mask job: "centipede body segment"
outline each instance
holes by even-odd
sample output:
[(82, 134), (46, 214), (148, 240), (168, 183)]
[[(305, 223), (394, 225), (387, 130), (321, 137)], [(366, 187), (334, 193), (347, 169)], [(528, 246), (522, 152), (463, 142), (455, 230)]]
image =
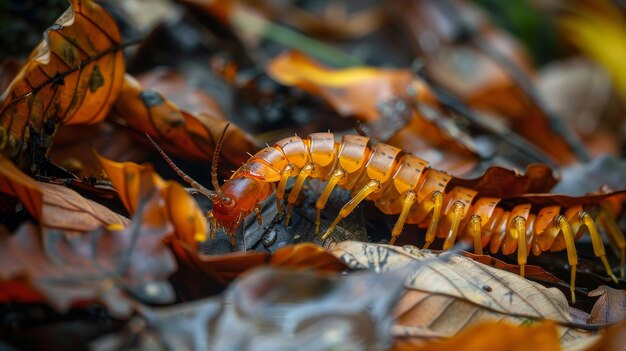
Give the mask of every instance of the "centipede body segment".
[[(611, 213), (600, 203), (582, 203), (567, 207), (557, 206), (535, 206), (529, 202), (509, 207), (502, 207), (500, 198), (480, 197), (476, 190), (457, 186), (449, 188), (450, 176), (444, 172), (430, 168), (428, 162), (387, 144), (373, 142), (364, 136), (346, 135), (336, 142), (333, 133), (314, 133), (303, 139), (297, 136), (286, 138), (257, 152), (218, 189), (219, 196), (211, 195), (215, 205), (210, 215), (211, 231), (221, 227), (232, 235), (244, 217), (253, 212), (260, 218), (258, 204), (275, 191), (278, 211), (285, 211), (283, 202), (286, 202), (286, 223), (290, 221), (291, 211), (306, 180), (312, 178), (327, 182), (316, 203), (316, 232), (320, 229), (320, 214), (334, 188), (338, 186), (350, 190), (353, 196), (341, 209), (334, 220), (322, 235), (323, 240), (329, 237), (338, 223), (347, 216), (364, 200), (370, 200), (386, 215), (399, 215), (391, 234), (391, 244), (399, 237), (405, 224), (415, 224), (426, 229), (426, 248), (437, 238), (444, 239), (443, 249), (450, 249), (458, 239), (466, 238), (473, 243), (475, 252), (482, 253), (487, 246), (492, 253), (514, 254), (517, 250), (517, 260), (523, 276), (528, 253), (538, 255), (543, 252), (566, 250), (571, 272), (570, 290), (574, 301), (574, 285), (578, 260), (574, 241), (586, 232), (590, 234), (595, 255), (601, 259), (610, 278), (616, 279), (607, 260), (604, 246), (596, 222), (601, 224), (621, 253), (620, 272), (623, 276), (626, 240), (614, 221), (615, 213)], [(286, 199), (287, 181), (295, 177), (295, 182)]]

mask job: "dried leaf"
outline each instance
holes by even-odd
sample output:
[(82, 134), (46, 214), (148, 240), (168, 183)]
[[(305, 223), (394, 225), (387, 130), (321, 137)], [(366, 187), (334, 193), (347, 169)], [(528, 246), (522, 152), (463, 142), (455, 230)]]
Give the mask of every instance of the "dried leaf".
[[(510, 264), (488, 255), (480, 255), (461, 250), (460, 254), (477, 262), (502, 270), (515, 274), (520, 274), (520, 266), (515, 264)], [(553, 274), (538, 266), (532, 265), (525, 265), (525, 278), (527, 279), (544, 282), (559, 283), (563, 281)]]
[(442, 351), (455, 350), (476, 351), (481, 350), (520, 351), (526, 350), (543, 351), (558, 351), (562, 349), (559, 340), (557, 327), (552, 322), (543, 322), (536, 325), (526, 326), (522, 327), (505, 323), (487, 322), (470, 327), (448, 340), (442, 340), (422, 345), (414, 345), (410, 343), (397, 342), (391, 350), (394, 351), (432, 351)]
[(414, 85), (414, 78), (409, 70), (380, 69), (365, 67), (358, 67), (336, 70), (325, 67), (304, 55), (297, 52), (289, 51), (273, 59), (267, 67), (267, 71), (270, 76), (282, 84), (290, 86), (296, 86), (312, 94), (321, 96), (326, 101), (340, 114), (344, 116), (355, 116), (364, 121), (373, 121), (379, 117), (378, 105), (392, 99), (409, 95), (408, 89), (413, 89), (419, 100), (435, 105), (437, 101), (426, 86)]
[(93, 230), (103, 225), (118, 224), (122, 226), (128, 224), (128, 219), (95, 202), (84, 198), (76, 192), (63, 186), (35, 181), (15, 167), (9, 160), (0, 155), (0, 191), (11, 196), (17, 197), (30, 214), (46, 229), (57, 229), (70, 233), (85, 232)]
[(140, 203), (141, 175), (145, 172), (149, 172), (154, 186), (159, 192), (161, 199), (160, 203), (168, 219), (174, 227), (176, 237), (188, 245), (195, 247), (197, 240), (206, 240), (207, 226), (205, 217), (195, 201), (180, 184), (173, 181), (165, 181), (152, 171), (152, 168), (129, 162), (119, 163), (97, 155), (98, 160), (118, 192), (120, 199), (128, 211), (133, 214), (137, 211), (137, 207)]
[(300, 244), (284, 247), (277, 250), (273, 253), (259, 252), (239, 252), (216, 256), (199, 255), (194, 252), (189, 252), (187, 256), (193, 261), (194, 265), (207, 274), (213, 277), (217, 276), (227, 282), (234, 280), (245, 272), (257, 267), (264, 265), (269, 265), (282, 268), (312, 270), (319, 272), (340, 272), (348, 267), (335, 256), (324, 249), (316, 245), (308, 243), (302, 243)]
[[(406, 342), (417, 344), (425, 339), (450, 337), (473, 325), (484, 322), (498, 320), (520, 325), (530, 320), (553, 320), (560, 324), (567, 325), (572, 323), (568, 304), (563, 294), (557, 289), (548, 289), (514, 274), (487, 266), (463, 257), (452, 255), (433, 261), (434, 255), (409, 246), (402, 248), (386, 245), (369, 244), (356, 242), (342, 242), (330, 250), (353, 268), (383, 271), (412, 262), (428, 260), (429, 264), (418, 267), (406, 284), (406, 291), (397, 306), (395, 313), (397, 320), (394, 330), (399, 342)], [(559, 327), (559, 335), (562, 342), (586, 336), (584, 332), (571, 328)]]
[[(150, 135), (166, 151), (179, 156), (198, 161), (208, 161), (212, 159), (216, 143), (225, 127), (230, 122), (219, 114), (214, 114), (214, 111), (207, 111), (194, 115), (181, 110), (172, 102), (155, 90), (149, 89), (144, 90), (138, 82), (130, 75), (126, 75), (120, 95), (113, 109), (113, 120), (129, 127), (136, 131)], [(223, 150), (230, 150), (222, 155), (224, 159), (232, 165), (239, 165), (247, 159), (247, 152), (254, 153), (256, 149), (253, 139), (239, 128), (231, 125), (224, 140)]]
[[(134, 308), (133, 297), (151, 303), (170, 302), (174, 297), (173, 292), (165, 279), (176, 269), (174, 258), (162, 242), (165, 236), (171, 234), (172, 227), (164, 218), (158, 192), (154, 192), (149, 198), (144, 197), (133, 221), (127, 228), (121, 231), (110, 231), (101, 229), (79, 236), (68, 236), (61, 232), (40, 233), (40, 229), (31, 224), (25, 224), (13, 235), (5, 231), (0, 232), (0, 279), (5, 280), (21, 277), (25, 277), (33, 288), (44, 296), (50, 305), (61, 312), (67, 311), (73, 304), (86, 301), (99, 300), (107, 306), (111, 315), (119, 317), (127, 316)], [(150, 190), (150, 177), (143, 176), (146, 187)], [(141, 194), (146, 194), (148, 189), (144, 189)]]
[(222, 298), (198, 301), (160, 309), (143, 309), (143, 323), (130, 323), (128, 333), (124, 333), (101, 340), (93, 347), (97, 350), (119, 349), (133, 340), (138, 349), (145, 350), (157, 347), (180, 350), (235, 350), (250, 351), (273, 350), (279, 351), (296, 350), (314, 351), (342, 349), (351, 350), (385, 350), (390, 344), (391, 310), (400, 292), (408, 270), (404, 269), (380, 273), (360, 272), (344, 276), (332, 276), (267, 268), (263, 268), (252, 272), (234, 283)]
[(10, 161), (4, 155), (0, 154), (0, 192), (16, 197), (20, 200), (26, 210), (35, 218), (39, 219), (42, 215), (42, 209), (43, 195), (36, 181), (35, 181), (21, 171)]
[(123, 56), (120, 49), (121, 39), (117, 26), (113, 18), (98, 5), (90, 0), (71, 0), (71, 6), (44, 35), (44, 40), (32, 52), (27, 62), (0, 98), (0, 149), (4, 155), (15, 161), (19, 169), (29, 169), (31, 162), (38, 162), (52, 142), (52, 137), (60, 125), (97, 123), (105, 117), (121, 86), (124, 69)]
[(501, 198), (530, 193), (544, 193), (550, 191), (558, 181), (553, 175), (552, 169), (545, 165), (537, 164), (533, 164), (528, 166), (525, 173), (521, 175), (516, 171), (500, 167), (494, 166), (486, 170), (484, 174), (479, 177), (473, 179), (451, 178), (449, 185), (450, 189), (458, 186), (472, 189), (478, 191), (481, 197), (494, 197)]
[(603, 285), (592, 291), (588, 294), (593, 297), (600, 296), (592, 308), (591, 314), (590, 323), (616, 323), (626, 319), (626, 290), (616, 289)]

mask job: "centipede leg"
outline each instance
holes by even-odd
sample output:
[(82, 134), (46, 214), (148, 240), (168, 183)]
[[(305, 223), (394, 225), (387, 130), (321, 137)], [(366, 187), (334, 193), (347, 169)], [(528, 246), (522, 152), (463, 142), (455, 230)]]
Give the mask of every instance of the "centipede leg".
[(474, 245), (474, 253), (479, 255), (483, 255), (482, 247), (481, 228), (482, 220), (479, 215), (472, 215), (468, 227), (469, 234), (472, 236)]
[(433, 212), (431, 220), (426, 234), (425, 241), (424, 249), (428, 249), (429, 246), (433, 241), (435, 237), (436, 231), (441, 214), (443, 202), (443, 194), (439, 191), (434, 191), (432, 196), (434, 203)]
[(209, 226), (210, 239), (213, 240), (215, 235), (216, 218), (214, 216), (212, 212), (213, 211), (209, 211), (206, 216), (208, 220)]
[(584, 212), (581, 215), (582, 220), (588, 229), (590, 236), (592, 240), (592, 244), (595, 256), (600, 258), (605, 268), (607, 273), (612, 279), (615, 283), (619, 283), (617, 279), (613, 273), (609, 263), (606, 256), (604, 245), (601, 238), (594, 221), (588, 213)]
[(376, 191), (380, 190), (380, 182), (376, 180), (371, 180), (349, 201), (343, 206), (338, 215), (327, 230), (322, 237), (322, 240), (325, 240), (332, 232), (336, 226), (341, 220), (349, 215), (367, 196)]
[(260, 227), (263, 223), (262, 213), (261, 209), (258, 204), (257, 206), (255, 206), (253, 210), (255, 214), (257, 221), (257, 222)]
[(416, 200), (417, 196), (414, 191), (408, 191), (405, 195), (401, 212), (397, 221), (392, 230), (392, 236), (390, 240), (390, 244), (394, 244), (396, 239), (400, 236), (403, 227), (405, 223), (409, 213), (412, 206)]
[(290, 221), (292, 207), (296, 203), (303, 184), (307, 177), (310, 175), (314, 168), (314, 165), (311, 163), (307, 163), (301, 170), (292, 189), (290, 193), (287, 201), (288, 201), (286, 217), (285, 225), (288, 226)]
[(562, 214), (557, 217), (557, 223), (561, 230), (564, 236), (566, 247), (567, 254), (568, 258), (568, 262), (571, 268), (571, 273), (570, 288), (572, 303), (575, 303), (575, 282), (576, 276), (577, 258), (577, 254), (575, 246), (574, 239), (569, 222), (567, 220)]
[(451, 226), (443, 245), (443, 250), (449, 250), (454, 244), (458, 230), (460, 222), (463, 217), (463, 213), (465, 205), (461, 202), (456, 201), (453, 205), (453, 218)]
[(294, 166), (290, 164), (286, 165), (281, 174), (281, 178), (278, 185), (276, 192), (276, 200), (278, 212), (280, 214), (282, 214), (282, 207), (281, 203), (284, 196), (286, 185), (289, 178), (294, 170)]
[(321, 211), (325, 206), (332, 191), (340, 179), (344, 178), (345, 172), (342, 168), (337, 168), (333, 173), (328, 182), (325, 188), (318, 199), (316, 203), (316, 230), (315, 232), (318, 236), (321, 219)]
[(600, 213), (600, 218), (603, 225), (605, 229), (612, 239), (613, 239), (620, 251), (620, 273), (621, 279), (625, 277), (624, 267), (626, 262), (626, 240), (623, 234), (609, 213), (603, 208)]
[(517, 256), (518, 264), (520, 267), (520, 276), (525, 277), (525, 266), (527, 262), (526, 234), (526, 218), (520, 216), (516, 216), (513, 220), (514, 227), (518, 240), (518, 245), (517, 250), (518, 254)]

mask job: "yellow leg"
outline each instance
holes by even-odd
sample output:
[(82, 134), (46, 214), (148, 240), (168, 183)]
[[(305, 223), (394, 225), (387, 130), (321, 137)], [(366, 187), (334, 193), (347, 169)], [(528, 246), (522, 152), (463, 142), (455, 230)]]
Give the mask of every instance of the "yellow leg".
[(310, 175), (314, 168), (314, 165), (311, 163), (307, 163), (301, 170), (291, 191), (287, 200), (288, 202), (286, 218), (285, 225), (288, 227), (291, 215), (291, 210), (293, 206), (297, 200), (303, 184), (307, 177)]
[(210, 239), (213, 240), (215, 235), (215, 232), (216, 220), (211, 210), (207, 213), (207, 217), (209, 225)]
[(473, 239), (474, 247), (474, 253), (479, 255), (483, 255), (482, 247), (481, 232), (482, 218), (478, 215), (472, 215), (468, 226), (468, 230)]
[(518, 254), (517, 256), (518, 264), (520, 267), (520, 276), (525, 277), (525, 266), (527, 262), (526, 233), (526, 218), (518, 216), (513, 219), (513, 223), (518, 240), (518, 245), (517, 250)]
[(613, 273), (611, 268), (606, 257), (604, 245), (601, 238), (594, 221), (588, 213), (583, 212), (582, 216), (582, 220), (588, 229), (590, 235), (592, 240), (592, 244), (595, 256), (600, 258), (605, 268), (607, 273), (612, 279), (615, 283), (619, 283), (617, 279)]
[(318, 199), (316, 203), (316, 235), (319, 235), (319, 230), (321, 218), (321, 211), (325, 206), (332, 191), (340, 179), (344, 178), (345, 172), (342, 168), (337, 168), (333, 173), (328, 182), (325, 188)]
[(620, 274), (621, 278), (625, 277), (624, 271), (624, 267), (626, 258), (626, 240), (623, 234), (609, 213), (604, 209), (601, 210), (600, 216), (603, 226), (614, 241), (620, 250)]
[(427, 231), (426, 235), (424, 249), (427, 249), (434, 239), (435, 237), (436, 231), (441, 213), (443, 202), (443, 194), (439, 191), (434, 191), (432, 196), (434, 203), (432, 218)]
[(465, 205), (461, 202), (455, 202), (453, 205), (453, 220), (449, 231), (445, 241), (443, 245), (443, 250), (449, 250), (454, 244), (458, 230), (459, 225), (462, 218), (463, 218), (463, 214)]
[(401, 212), (397, 221), (392, 230), (392, 236), (390, 240), (390, 244), (394, 244), (396, 240), (400, 235), (409, 213), (412, 206), (416, 200), (416, 193), (413, 191), (408, 191), (404, 197), (403, 206)]
[(332, 232), (336, 226), (342, 219), (346, 217), (369, 195), (374, 192), (378, 191), (380, 188), (380, 182), (376, 180), (370, 180), (350, 201), (343, 206), (338, 215), (331, 225), (322, 237), (322, 240), (325, 240)]
[(575, 282), (576, 274), (577, 258), (577, 254), (575, 246), (574, 239), (569, 223), (564, 216), (560, 215), (557, 219), (557, 223), (563, 233), (566, 245), (566, 249), (568, 258), (568, 262), (571, 267), (571, 272), (570, 289), (571, 293), (572, 303), (575, 303)]
[(276, 198), (278, 213), (282, 215), (282, 207), (281, 203), (284, 196), (286, 185), (289, 178), (294, 170), (294, 166), (288, 163), (283, 170), (281, 176), (276, 192)]

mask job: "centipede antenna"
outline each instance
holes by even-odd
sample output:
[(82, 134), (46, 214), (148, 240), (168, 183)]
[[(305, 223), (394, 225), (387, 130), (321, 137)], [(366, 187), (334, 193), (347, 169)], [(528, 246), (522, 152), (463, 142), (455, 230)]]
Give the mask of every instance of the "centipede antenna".
[(204, 195), (212, 201), (216, 201), (217, 197), (216, 193), (206, 188), (194, 180), (180, 169), (169, 157), (161, 147), (146, 133), (146, 136), (151, 143), (170, 167), (175, 171), (177, 175), (183, 179), (186, 182), (194, 189)]
[(223, 130), (217, 143), (214, 152), (212, 163), (211, 178), (212, 176), (212, 183), (219, 199), (224, 199), (224, 196), (221, 190), (217, 176), (217, 168), (219, 159), (219, 155), (225, 138), (226, 132), (231, 123), (227, 123)]

